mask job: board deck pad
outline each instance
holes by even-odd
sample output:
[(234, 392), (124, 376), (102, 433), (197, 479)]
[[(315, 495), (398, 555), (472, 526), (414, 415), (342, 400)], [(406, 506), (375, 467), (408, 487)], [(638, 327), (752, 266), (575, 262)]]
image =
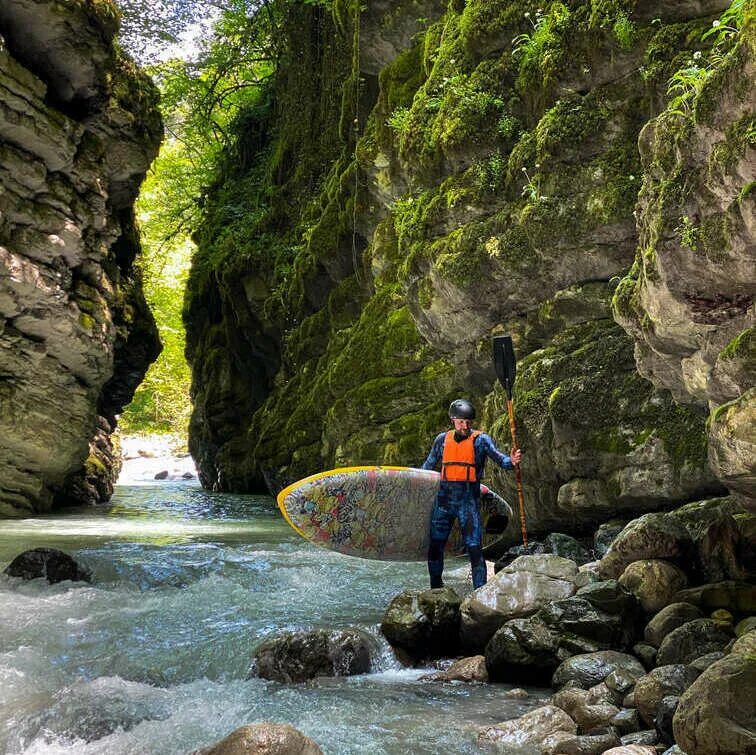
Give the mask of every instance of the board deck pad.
[[(363, 466), (337, 469), (307, 477), (283, 489), (277, 497), (278, 505), (286, 520), (302, 537), (316, 544), (348, 555), (383, 560), (425, 560), (428, 550), (430, 517), (440, 480), (439, 472), (402, 467)], [(508, 503), (481, 484), (481, 512), (484, 547), (493, 545), (502, 535), (512, 513)], [(462, 554), (464, 543), (456, 521), (446, 548), (449, 553)]]

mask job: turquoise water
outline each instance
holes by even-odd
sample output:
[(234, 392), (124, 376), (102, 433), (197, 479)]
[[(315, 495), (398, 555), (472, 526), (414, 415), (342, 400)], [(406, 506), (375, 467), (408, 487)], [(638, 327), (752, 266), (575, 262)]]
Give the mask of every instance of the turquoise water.
[[(0, 523), (0, 571), (22, 550), (46, 545), (67, 551), (92, 570), (95, 582), (52, 585), (0, 577), (0, 753), (186, 753), (222, 738), (240, 725), (262, 721), (288, 722), (315, 739), (326, 753), (401, 753), (478, 752), (474, 739), (481, 727), (522, 714), (538, 704), (547, 691), (537, 690), (526, 700), (506, 699), (507, 685), (447, 685), (418, 679), (429, 669), (402, 669), (379, 633), (378, 625), (389, 599), (404, 589), (426, 586), (425, 564), (387, 563), (357, 559), (319, 549), (303, 541), (281, 519), (271, 498), (207, 493), (191, 482), (118, 487), (110, 507)], [(290, 686), (246, 677), (253, 650), (264, 638), (282, 631), (357, 626), (374, 636), (373, 673)], [(469, 570), (462, 561), (452, 563), (447, 581), (465, 588)]]

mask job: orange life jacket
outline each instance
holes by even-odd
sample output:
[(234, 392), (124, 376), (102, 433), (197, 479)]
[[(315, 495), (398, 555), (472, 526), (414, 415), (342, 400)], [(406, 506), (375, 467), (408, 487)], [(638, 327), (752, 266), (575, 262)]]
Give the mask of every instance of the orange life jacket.
[(441, 479), (445, 481), (468, 482), (477, 482), (475, 463), (474, 442), (480, 431), (474, 431), (465, 439), (459, 442), (454, 439), (455, 430), (451, 430), (446, 433), (442, 458)]

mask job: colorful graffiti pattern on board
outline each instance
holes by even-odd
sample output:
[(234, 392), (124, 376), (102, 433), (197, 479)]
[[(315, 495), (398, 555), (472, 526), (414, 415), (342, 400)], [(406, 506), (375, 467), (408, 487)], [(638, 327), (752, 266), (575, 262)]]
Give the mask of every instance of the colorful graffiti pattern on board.
[[(423, 560), (427, 552), (430, 514), (439, 484), (439, 476), (437, 472), (404, 468), (395, 469), (370, 467), (337, 470), (308, 478), (286, 490), (279, 497), (279, 505), (291, 524), (308, 540), (346, 554), (385, 560)], [(508, 505), (493, 493), (483, 497), (482, 513), (484, 520), (492, 513), (501, 513), (503, 507), (508, 510)], [(448, 551), (453, 553), (462, 551), (462, 537), (456, 528), (449, 540)]]

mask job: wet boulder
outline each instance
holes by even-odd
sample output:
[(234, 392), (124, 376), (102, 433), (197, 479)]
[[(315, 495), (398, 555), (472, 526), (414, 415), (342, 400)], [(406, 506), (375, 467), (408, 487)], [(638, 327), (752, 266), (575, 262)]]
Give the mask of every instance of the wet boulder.
[(551, 699), (551, 703), (565, 711), (577, 724), (579, 733), (586, 733), (596, 729), (608, 726), (620, 710), (611, 700), (607, 690), (602, 684), (588, 690), (577, 687), (567, 687), (557, 692)]
[(687, 753), (710, 753), (720, 755), (737, 755), (756, 751), (756, 732), (754, 728), (754, 701), (752, 692), (756, 687), (756, 655), (752, 652), (733, 652), (713, 664), (702, 673), (681, 696), (673, 718), (673, 730), (675, 741)]
[(594, 552), (597, 558), (601, 559), (607, 552), (610, 546), (627, 524), (627, 520), (611, 520), (600, 525), (594, 535)]
[(658, 736), (655, 730), (651, 729), (647, 729), (628, 734), (621, 737), (621, 744), (625, 746), (654, 746), (658, 741)]
[(673, 732), (673, 717), (679, 702), (679, 696), (665, 696), (661, 700), (657, 709), (655, 720), (655, 728), (659, 741), (668, 746), (675, 744)]
[(289, 633), (264, 641), (255, 651), (250, 675), (286, 683), (295, 683), (322, 676), (345, 676), (366, 673), (371, 669), (370, 652), (372, 641), (368, 636), (356, 629), (347, 629), (339, 631), (317, 630), (309, 632)]
[(651, 513), (642, 516), (630, 522), (615, 539), (601, 560), (600, 571), (603, 578), (619, 578), (628, 566), (635, 561), (654, 559), (661, 559), (684, 565), (689, 559), (693, 550), (693, 543), (690, 535), (682, 523), (665, 513)]
[(501, 681), (513, 678), (527, 678), (546, 682), (555, 668), (564, 660), (577, 653), (588, 653), (601, 649), (601, 643), (574, 635), (564, 635), (557, 628), (547, 625), (540, 613), (527, 618), (510, 620), (497, 631), (485, 647), (486, 663), (492, 680)]
[(697, 606), (704, 611), (711, 611), (721, 608), (726, 609), (735, 614), (756, 614), (756, 584), (733, 580), (727, 580), (720, 582), (707, 584), (700, 586), (679, 591), (675, 596), (675, 601), (687, 602)]
[(561, 709), (552, 705), (546, 705), (531, 711), (518, 718), (489, 726), (479, 733), (478, 742), (481, 746), (489, 746), (493, 744), (497, 749), (519, 751), (538, 752), (542, 751), (541, 745), (546, 738), (559, 732), (577, 734), (577, 727), (574, 721)]
[(546, 537), (544, 543), (548, 552), (571, 560), (580, 565), (587, 563), (592, 559), (591, 553), (576, 539), (566, 534), (560, 533), (552, 533)]
[(625, 650), (634, 640), (633, 628), (635, 623), (622, 613), (610, 613), (601, 609), (584, 596), (576, 595), (566, 599), (552, 602), (539, 611), (538, 615), (547, 624), (563, 635), (574, 635), (594, 641), (607, 649), (620, 647)]
[(577, 735), (561, 731), (546, 737), (541, 744), (541, 752), (545, 755), (599, 755), (608, 749), (620, 744), (617, 735), (610, 731), (588, 735)]
[(644, 634), (646, 641), (658, 649), (664, 639), (670, 632), (686, 623), (695, 619), (704, 618), (701, 610), (692, 604), (676, 602), (666, 606), (655, 615), (647, 624)]
[(679, 664), (659, 666), (637, 680), (634, 691), (634, 698), (635, 706), (644, 722), (649, 726), (653, 725), (659, 704), (665, 696), (680, 696), (698, 678), (698, 672), (689, 666)]
[(628, 565), (620, 577), (618, 581), (636, 596), (647, 613), (655, 612), (672, 602), (676, 593), (687, 586), (687, 578), (684, 572), (678, 567), (666, 561), (658, 559), (648, 559), (634, 562)]
[(452, 664), (447, 670), (421, 678), (435, 681), (450, 682), (485, 683), (489, 681), (485, 658), (482, 654), (477, 656), (467, 657), (459, 659)]
[(650, 644), (642, 642), (634, 645), (632, 649), (633, 654), (638, 658), (646, 669), (650, 670), (655, 667), (656, 663), (657, 648)]
[(604, 755), (657, 755), (657, 751), (655, 747), (651, 745), (630, 744), (622, 745), (605, 751)]
[(459, 648), (460, 610), (461, 600), (452, 588), (445, 587), (420, 591), (405, 591), (393, 599), (386, 610), (381, 625), (381, 631), (391, 645), (404, 651), (415, 659), (455, 656)]
[(512, 619), (531, 615), (552, 601), (571, 596), (576, 590), (575, 580), (577, 573), (577, 566), (573, 561), (550, 554), (520, 556), (484, 586), (476, 590), (462, 603), (460, 632), (463, 648), (480, 651), (503, 624)]
[(624, 735), (639, 731), (641, 728), (640, 718), (636, 708), (622, 708), (614, 717), (610, 723), (617, 731), (620, 735)]
[(602, 682), (613, 672), (620, 670), (637, 679), (646, 674), (645, 670), (638, 660), (630, 655), (612, 650), (608, 650), (585, 654), (576, 655), (564, 661), (556, 670), (552, 679), (552, 685), (555, 689), (559, 689), (571, 683), (586, 689), (594, 686)]
[(686, 623), (670, 632), (664, 639), (660, 645), (656, 660), (657, 664), (661, 666), (673, 664), (688, 664), (697, 658), (712, 652), (723, 651), (733, 638), (732, 630), (723, 629), (710, 619), (696, 619)]
[(91, 582), (92, 575), (89, 569), (80, 565), (76, 560), (62, 551), (51, 548), (35, 548), (24, 552), (15, 557), (3, 572), (9, 576), (30, 580), (42, 577), (52, 584), (67, 580)]
[(521, 544), (515, 545), (510, 547), (500, 555), (497, 554), (493, 570), (497, 573), (522, 556), (538, 555), (550, 552), (545, 543), (537, 541), (529, 541), (527, 545)]
[(730, 579), (742, 579), (745, 575), (739, 560), (741, 537), (735, 518), (729, 510), (732, 506), (730, 498), (723, 498), (689, 503), (670, 514), (686, 528), (692, 539), (694, 559), (691, 567), (700, 581), (708, 583)]
[(209, 747), (196, 751), (192, 755), (247, 755), (251, 753), (258, 755), (322, 755), (322, 751), (315, 742), (290, 725), (264, 722), (240, 727), (234, 731), (222, 740)]

